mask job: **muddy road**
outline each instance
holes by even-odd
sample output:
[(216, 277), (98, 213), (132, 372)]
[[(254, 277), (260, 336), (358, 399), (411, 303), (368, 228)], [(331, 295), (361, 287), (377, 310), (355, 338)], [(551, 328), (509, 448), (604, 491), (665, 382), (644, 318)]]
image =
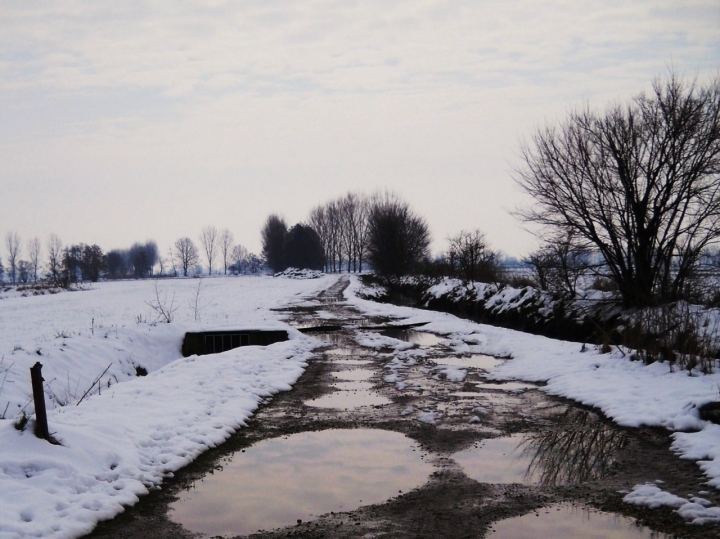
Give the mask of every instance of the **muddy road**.
[(682, 495), (700, 495), (718, 505), (720, 500), (693, 462), (679, 460), (669, 449), (671, 440), (663, 429), (621, 429), (594, 411), (562, 399), (549, 397), (530, 384), (497, 384), (485, 378), (486, 369), (498, 360), (487, 357), (461, 357), (442, 346), (441, 340), (409, 330), (388, 335), (411, 343), (400, 353), (389, 348), (359, 346), (356, 333), (387, 324), (389, 320), (363, 316), (341, 302), (342, 281), (313, 300), (285, 310), (294, 326), (341, 325), (340, 331), (312, 334), (325, 343), (294, 388), (262, 405), (248, 425), (219, 448), (211, 450), (117, 518), (101, 524), (88, 538), (167, 538), (214, 537), (400, 538), (641, 537), (720, 538), (720, 525), (691, 526), (669, 508), (651, 509), (623, 504), (621, 494), (639, 483), (662, 481), (663, 488)]

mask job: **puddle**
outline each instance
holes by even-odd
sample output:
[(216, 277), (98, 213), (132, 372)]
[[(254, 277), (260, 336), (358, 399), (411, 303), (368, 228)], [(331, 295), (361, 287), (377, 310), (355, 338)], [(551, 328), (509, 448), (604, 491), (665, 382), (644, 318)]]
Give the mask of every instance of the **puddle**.
[(494, 389), (513, 392), (524, 391), (530, 389), (538, 389), (539, 386), (533, 384), (518, 382), (496, 383), (491, 383), (481, 382), (475, 384), (480, 390), (485, 389)]
[(171, 519), (193, 532), (211, 535), (245, 535), (261, 530), (267, 530), (296, 524), (298, 519), (305, 521), (332, 511), (351, 511), (360, 506), (380, 503), (396, 495), (399, 490), (406, 491), (423, 484), (435, 468), (422, 460), (419, 446), (400, 433), (375, 429), (355, 429), (309, 432), (262, 441), (246, 449), (244, 453), (235, 453), (222, 470), (206, 477), (180, 496), (179, 500), (171, 505)]
[(557, 539), (670, 539), (669, 535), (659, 533), (638, 525), (635, 521), (617, 514), (601, 512), (567, 504), (559, 504), (546, 507), (520, 517), (503, 520), (495, 523), (492, 530), (486, 537), (493, 539), (536, 539), (540, 537), (545, 537)]
[(355, 369), (351, 370), (347, 370), (329, 373), (334, 377), (341, 380), (354, 381), (358, 381), (369, 380), (373, 376), (374, 372), (366, 369)]
[(334, 392), (312, 400), (305, 401), (304, 404), (311, 407), (328, 408), (347, 410), (353, 409), (365, 406), (380, 406), (392, 403), (389, 399), (372, 391), (366, 390), (348, 391), (344, 390)]
[(536, 432), (486, 440), (473, 447), (457, 453), (453, 457), (469, 477), (479, 482), (490, 483), (512, 483), (554, 485), (577, 484), (605, 477), (612, 471), (617, 452), (625, 445), (626, 435), (622, 430), (607, 422), (600, 420), (595, 413), (569, 408), (556, 416), (557, 424), (553, 427)]
[(343, 359), (339, 359), (334, 361), (334, 363), (337, 363), (343, 365), (367, 365), (372, 364), (372, 360), (361, 360)]
[[(340, 382), (333, 382), (331, 386), (339, 390), (321, 397), (304, 402), (305, 405), (313, 407), (343, 409), (347, 410), (357, 408), (364, 406), (379, 406), (389, 404), (392, 402), (385, 397), (380, 395), (372, 390), (373, 384), (359, 380), (368, 379), (364, 377), (350, 381)], [(373, 374), (371, 371), (357, 370), (359, 371), (347, 371), (331, 374), (336, 376), (356, 372)]]
[(478, 399), (478, 404), (485, 405), (507, 407), (511, 408), (522, 404), (523, 403), (518, 397), (512, 396), (512, 392), (504, 393), (489, 393), (465, 391), (449, 392), (449, 396), (455, 397), (459, 399)]
[(333, 387), (343, 391), (360, 391), (358, 390), (367, 391), (372, 390), (373, 384), (368, 382), (352, 381), (347, 382), (336, 382), (332, 384), (332, 388)]
[(345, 336), (339, 332), (325, 332), (327, 333), (320, 332), (310, 334), (312, 337), (321, 341), (330, 343), (335, 344), (341, 344), (345, 340)]
[(453, 356), (437, 358), (429, 358), (432, 362), (437, 364), (470, 368), (474, 368), (486, 370), (490, 370), (504, 362), (504, 361), (488, 355), (473, 355), (469, 357), (457, 357)]
[(354, 347), (349, 347), (337, 348), (326, 351), (325, 353), (331, 355), (349, 356), (353, 356), (358, 354), (359, 348), (352, 346)]
[(382, 335), (414, 344), (424, 347), (428, 347), (437, 345), (445, 341), (447, 338), (430, 333), (404, 329), (388, 329), (380, 332)]
[(452, 457), (462, 468), (467, 476), (481, 483), (495, 483), (500, 484), (519, 483), (529, 485), (538, 483), (538, 476), (529, 470), (532, 461), (528, 456), (524, 456), (522, 445), (525, 439), (525, 435), (512, 435), (514, 436), (496, 438), (485, 440), (474, 447), (456, 453)]

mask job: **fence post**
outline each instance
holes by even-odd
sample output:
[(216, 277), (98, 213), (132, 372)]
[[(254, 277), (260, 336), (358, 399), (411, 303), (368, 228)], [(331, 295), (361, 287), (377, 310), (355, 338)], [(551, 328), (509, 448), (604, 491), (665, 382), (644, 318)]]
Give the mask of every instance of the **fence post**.
[(36, 420), (36, 424), (35, 433), (39, 438), (48, 439), (49, 435), (43, 385), (44, 380), (41, 373), (42, 365), (39, 361), (30, 369), (35, 410)]

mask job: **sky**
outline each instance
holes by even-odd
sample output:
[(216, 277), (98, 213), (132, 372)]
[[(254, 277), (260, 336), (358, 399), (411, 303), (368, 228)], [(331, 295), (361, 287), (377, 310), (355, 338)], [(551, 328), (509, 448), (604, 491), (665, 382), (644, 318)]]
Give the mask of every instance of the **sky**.
[(259, 230), (269, 213), (281, 213), (290, 224), (305, 220), (313, 207), (351, 191), (394, 190), (428, 221), (436, 254), (445, 248), (447, 238), (463, 229), (482, 229), (494, 248), (515, 256), (525, 256), (539, 241), (509, 211), (529, 202), (512, 178), (520, 163), (520, 148), (538, 127), (556, 124), (580, 106), (600, 110), (650, 89), (652, 79), (673, 70), (688, 79), (710, 80), (720, 69), (720, 0), (549, 1), (333, 0), (56, 2), (3, 0), (0, 4), (0, 235), (15, 230), (23, 240), (57, 234), (66, 243), (96, 243), (107, 250), (154, 238), (164, 253), (181, 236), (197, 239), (204, 225), (231, 229), (237, 241), (256, 253), (261, 250)]

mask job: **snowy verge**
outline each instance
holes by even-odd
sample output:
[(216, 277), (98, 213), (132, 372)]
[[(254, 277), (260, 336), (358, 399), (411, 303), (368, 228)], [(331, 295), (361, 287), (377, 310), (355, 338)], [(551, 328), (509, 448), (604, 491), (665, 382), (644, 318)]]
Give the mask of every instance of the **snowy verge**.
[(62, 445), (52, 445), (33, 436), (30, 426), (20, 433), (9, 420), (0, 424), (0, 537), (4, 539), (32, 537), (71, 538), (90, 532), (99, 521), (112, 518), (150, 489), (159, 485), (168, 474), (187, 465), (201, 453), (221, 443), (245, 423), (262, 399), (280, 391), (289, 390), (302, 373), (317, 342), (291, 330), (293, 339), (265, 347), (242, 347), (220, 354), (179, 359), (145, 377), (118, 384), (82, 405), (51, 410), (48, 415), (50, 430)]
[[(666, 362), (648, 365), (634, 361), (620, 353), (602, 354), (594, 347), (586, 347), (574, 342), (562, 341), (468, 321), (449, 314), (369, 301), (356, 296), (363, 285), (354, 277), (345, 292), (346, 301), (367, 314), (392, 317), (405, 323), (428, 323), (416, 329), (446, 335), (449, 346), (456, 352), (479, 353), (512, 358), (491, 370), (490, 377), (500, 380), (521, 380), (529, 382), (546, 382), (542, 390), (554, 395), (563, 396), (600, 409), (618, 424), (631, 427), (646, 426), (662, 426), (673, 432), (672, 449), (682, 458), (696, 461), (708, 479), (708, 484), (720, 489), (720, 426), (701, 420), (697, 408), (719, 398), (720, 372), (704, 375), (698, 372), (672, 371)], [(642, 492), (633, 497), (633, 504), (642, 499)], [(656, 503), (654, 496), (647, 496), (647, 504)]]

